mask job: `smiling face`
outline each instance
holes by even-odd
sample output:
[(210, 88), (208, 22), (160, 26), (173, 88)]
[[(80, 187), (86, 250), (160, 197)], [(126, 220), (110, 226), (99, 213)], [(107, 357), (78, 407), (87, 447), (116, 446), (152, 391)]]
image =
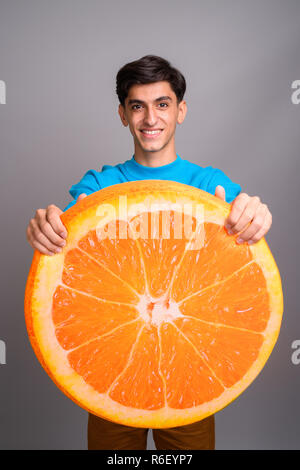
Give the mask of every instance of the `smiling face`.
[(135, 151), (136, 154), (144, 154), (150, 152), (175, 152), (175, 137), (176, 123), (181, 124), (185, 118), (186, 110), (186, 102), (182, 101), (177, 106), (177, 98), (168, 81), (161, 81), (159, 82), (132, 86), (125, 101), (125, 109), (120, 103), (119, 108), (119, 114), (124, 126), (129, 126), (132, 135), (134, 139)]

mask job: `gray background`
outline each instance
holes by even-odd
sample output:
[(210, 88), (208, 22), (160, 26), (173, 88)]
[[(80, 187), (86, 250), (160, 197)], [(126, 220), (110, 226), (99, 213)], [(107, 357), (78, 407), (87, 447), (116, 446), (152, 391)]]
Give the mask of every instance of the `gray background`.
[[(0, 339), (5, 341), (7, 349), (7, 365), (0, 365), (0, 448), (5, 449), (85, 449), (87, 414), (59, 391), (40, 366), (27, 339), (23, 310), (24, 290), (33, 252), (26, 240), (25, 229), (36, 209), (53, 203), (62, 208), (71, 200), (67, 190), (90, 168), (100, 170), (103, 164), (116, 164), (132, 157), (133, 151), (132, 137), (128, 129), (123, 127), (117, 113), (118, 101), (115, 92), (115, 75), (121, 66), (146, 54), (157, 54), (170, 60), (186, 76), (188, 113), (185, 122), (177, 130), (177, 154), (202, 166), (211, 165), (221, 169), (249, 195), (259, 195), (273, 213), (273, 225), (266, 238), (281, 272), (285, 304), (284, 318), (279, 339), (263, 371), (244, 393), (216, 416), (216, 449), (300, 449), (299, 367), (291, 363), (292, 341), (300, 338), (299, 315), (299, 253), (299, 190), (300, 106), (291, 103), (291, 83), (300, 78), (300, 1), (227, 1), (155, 0), (101, 1), (85, 0), (33, 1), (0, 0), (0, 77), (7, 85), (7, 104), (0, 106), (1, 192), (1, 308)], [(155, 449), (150, 431), (148, 449)]]

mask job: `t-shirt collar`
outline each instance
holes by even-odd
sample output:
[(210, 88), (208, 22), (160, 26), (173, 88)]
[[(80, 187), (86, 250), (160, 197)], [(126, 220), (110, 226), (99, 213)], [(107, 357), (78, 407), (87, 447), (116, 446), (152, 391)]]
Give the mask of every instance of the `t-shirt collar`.
[(182, 160), (180, 156), (176, 153), (176, 160), (168, 164), (155, 167), (149, 167), (141, 164), (136, 161), (133, 154), (131, 159), (126, 161), (124, 164), (125, 169), (130, 176), (131, 177), (139, 179), (143, 178), (148, 179), (146, 178), (152, 179), (151, 178), (155, 179), (160, 178), (158, 179), (166, 178), (172, 173), (170, 172), (176, 171), (180, 164)]

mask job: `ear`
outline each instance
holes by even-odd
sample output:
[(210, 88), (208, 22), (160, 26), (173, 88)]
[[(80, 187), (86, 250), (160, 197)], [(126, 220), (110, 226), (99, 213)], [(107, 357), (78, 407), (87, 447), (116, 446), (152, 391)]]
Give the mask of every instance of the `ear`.
[(187, 112), (187, 105), (185, 100), (183, 100), (179, 103), (178, 108), (178, 112), (177, 123), (181, 125), (184, 120)]
[(128, 126), (128, 122), (126, 118), (126, 115), (124, 107), (120, 104), (119, 103), (118, 111), (119, 115), (124, 126), (126, 127)]

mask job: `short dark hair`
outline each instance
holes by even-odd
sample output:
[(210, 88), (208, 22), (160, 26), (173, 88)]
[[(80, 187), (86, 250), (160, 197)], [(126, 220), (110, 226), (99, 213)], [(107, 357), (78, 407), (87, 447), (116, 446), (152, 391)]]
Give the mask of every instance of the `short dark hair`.
[(177, 98), (177, 104), (179, 104), (182, 100), (186, 90), (186, 82), (184, 77), (180, 71), (173, 67), (171, 65), (166, 59), (153, 55), (147, 55), (132, 62), (125, 64), (118, 72), (116, 78), (116, 92), (122, 106), (125, 107), (125, 100), (131, 87), (136, 84), (145, 84), (154, 83), (160, 81), (168, 81)]

